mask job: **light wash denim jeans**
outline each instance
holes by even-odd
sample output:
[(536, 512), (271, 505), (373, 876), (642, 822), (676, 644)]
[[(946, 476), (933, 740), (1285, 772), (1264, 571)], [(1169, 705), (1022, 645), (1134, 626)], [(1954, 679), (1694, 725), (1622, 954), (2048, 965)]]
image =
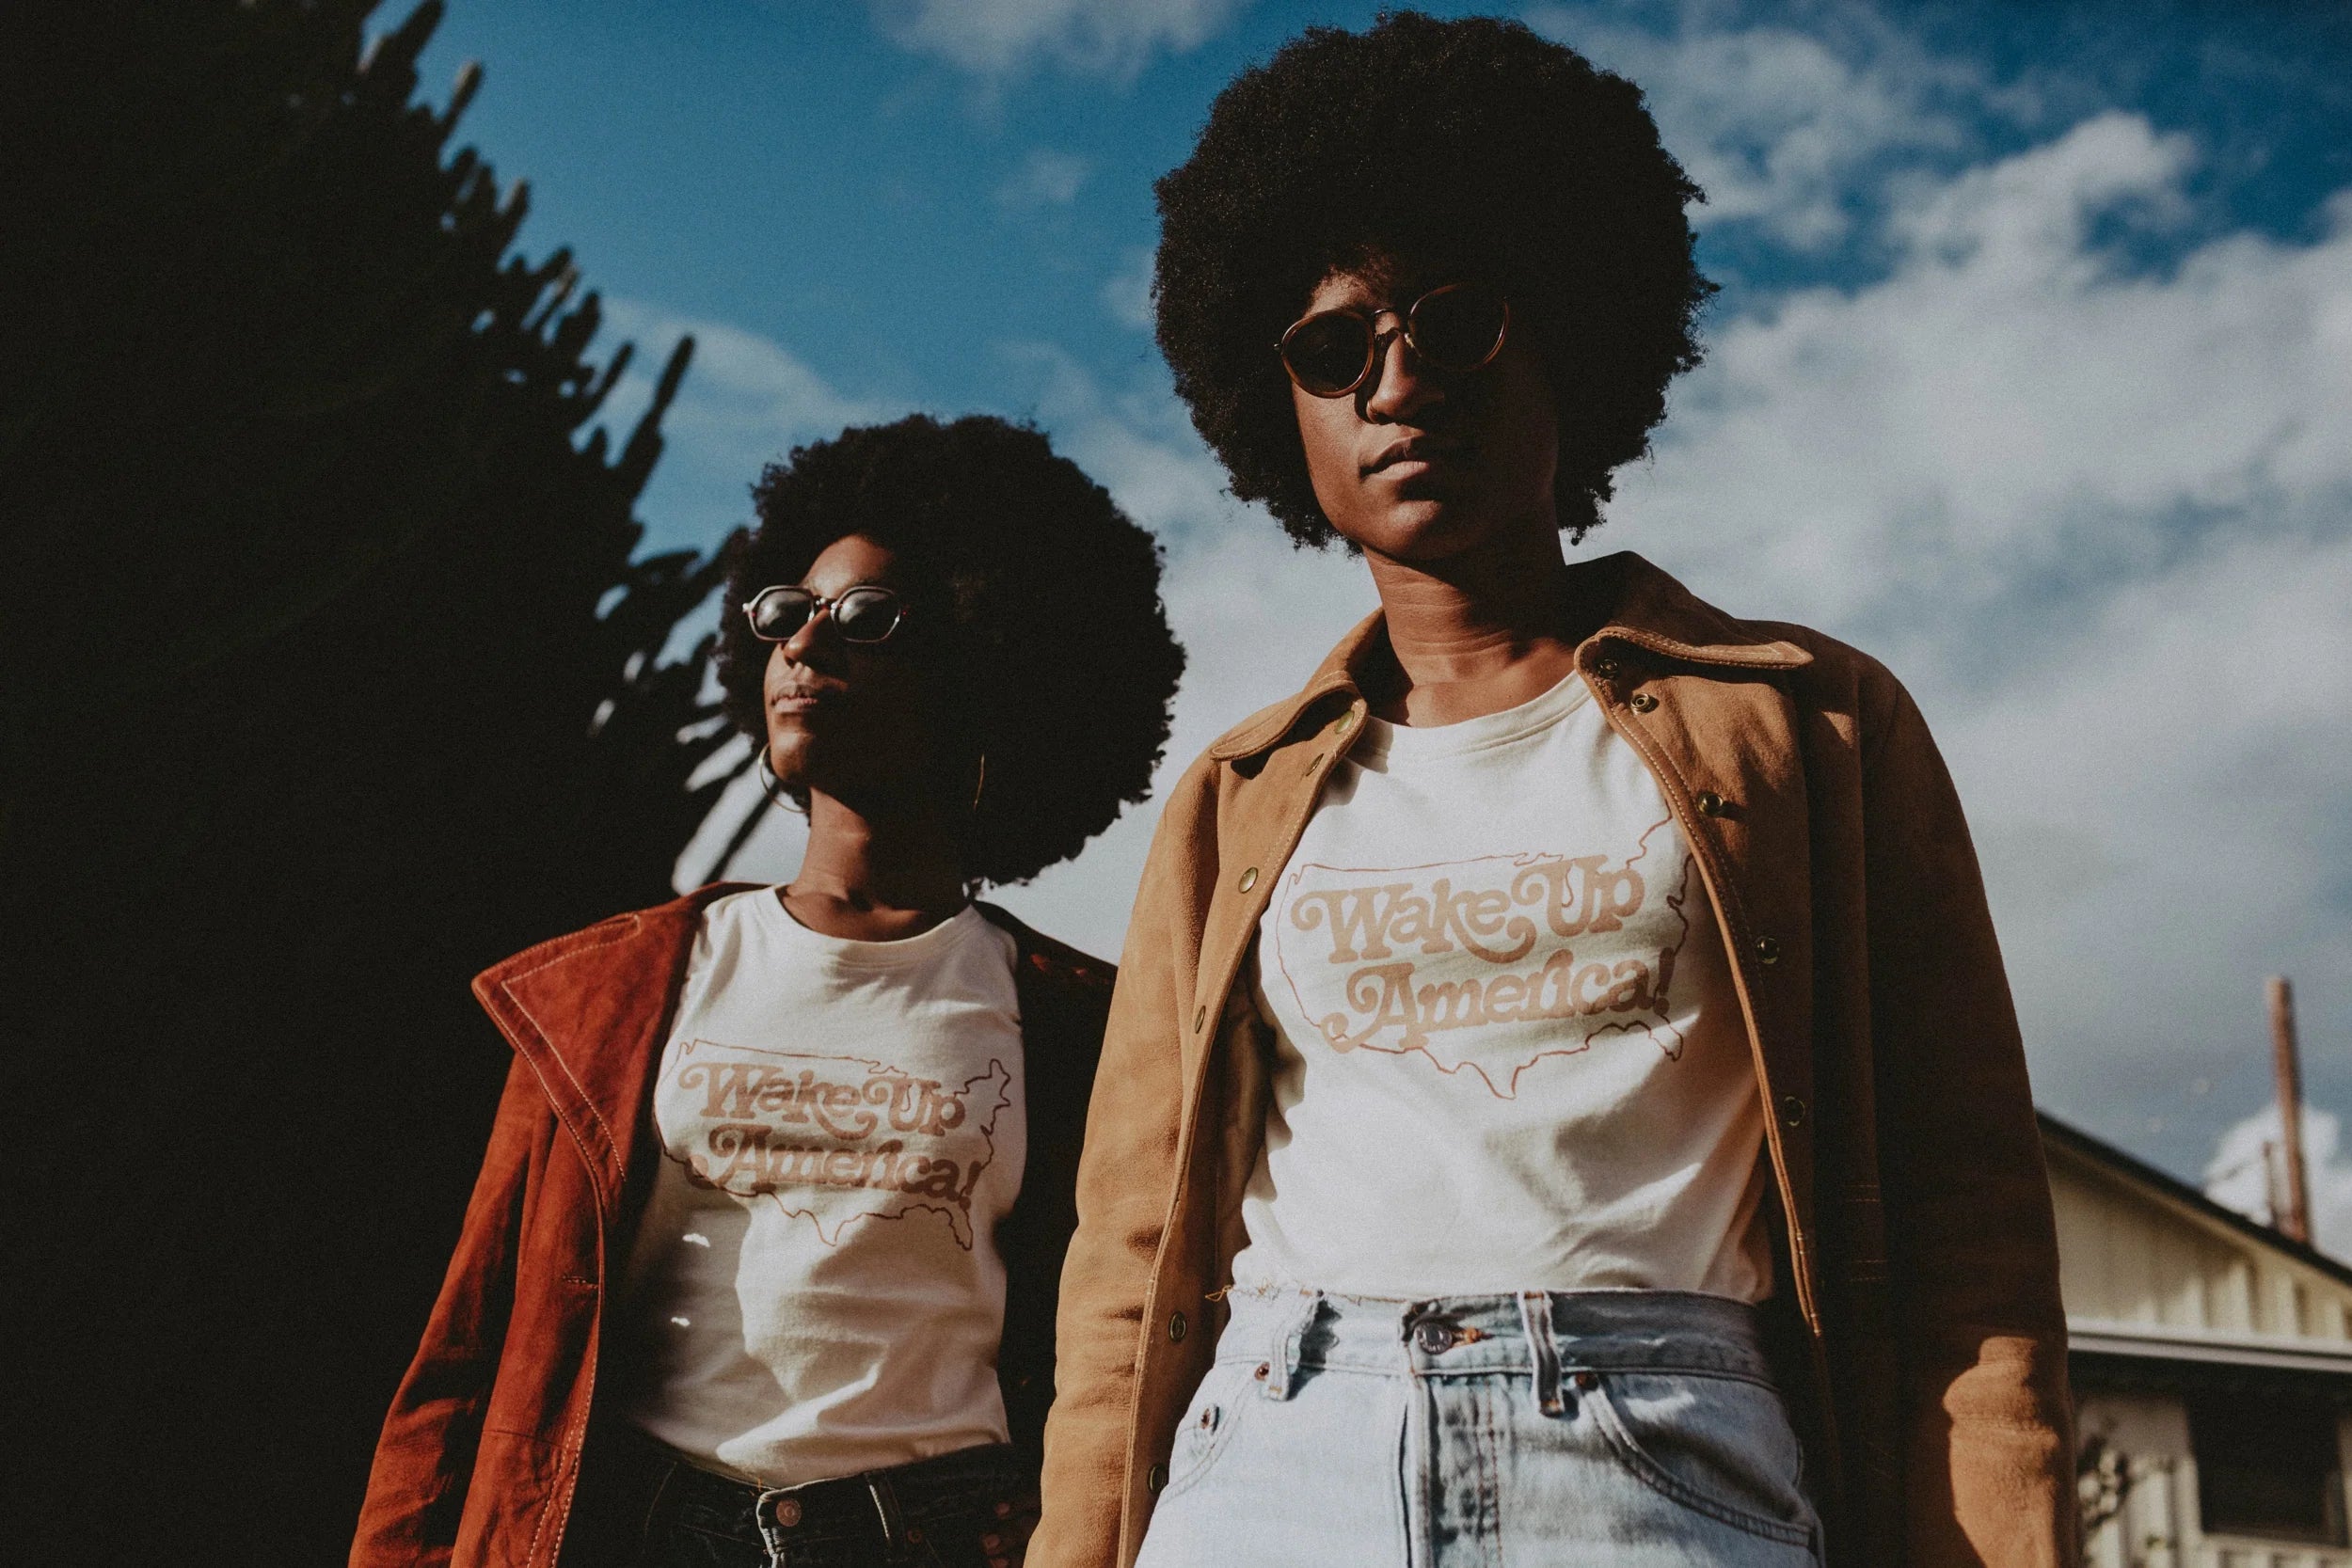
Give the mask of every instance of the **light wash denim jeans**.
[(1188, 1407), (1136, 1568), (1819, 1568), (1819, 1521), (1803, 1487), (1801, 1449), (1761, 1350), (1754, 1308), (1721, 1298), (1691, 1293), (1610, 1291), (1464, 1297), (1413, 1304), (1305, 1292), (1235, 1293), (1216, 1362)]

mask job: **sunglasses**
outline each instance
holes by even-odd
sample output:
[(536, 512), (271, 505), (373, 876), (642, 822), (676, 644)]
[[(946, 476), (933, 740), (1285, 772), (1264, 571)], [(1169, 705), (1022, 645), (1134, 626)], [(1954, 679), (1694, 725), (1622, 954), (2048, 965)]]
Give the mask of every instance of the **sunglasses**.
[[(1492, 360), (1502, 346), (1510, 321), (1509, 301), (1501, 291), (1483, 283), (1443, 285), (1423, 294), (1403, 312), (1401, 335), (1422, 362), (1441, 372), (1460, 372), (1477, 370)], [(1277, 348), (1289, 377), (1301, 390), (1319, 398), (1337, 398), (1353, 392), (1375, 373), (1387, 341), (1396, 334), (1382, 335), (1376, 328), (1377, 317), (1396, 311), (1344, 308), (1313, 312), (1297, 321), (1283, 335)]]
[(855, 586), (830, 599), (801, 586), (771, 586), (761, 591), (743, 606), (753, 634), (763, 641), (779, 643), (796, 635), (821, 609), (843, 640), (852, 643), (878, 643), (891, 636), (904, 619), (907, 606), (896, 591), (877, 586)]

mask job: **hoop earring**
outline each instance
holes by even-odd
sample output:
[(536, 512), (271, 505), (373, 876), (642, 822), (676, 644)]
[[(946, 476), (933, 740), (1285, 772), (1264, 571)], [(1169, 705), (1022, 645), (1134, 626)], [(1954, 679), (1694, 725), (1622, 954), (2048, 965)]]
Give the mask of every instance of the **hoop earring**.
[(977, 776), (974, 792), (968, 811), (968, 815), (977, 816), (986, 780), (986, 755), (984, 751), (979, 753), (977, 767)]
[(805, 809), (792, 799), (774, 772), (767, 745), (764, 740), (756, 744), (756, 766), (760, 774), (763, 792), (771, 804), (795, 813), (804, 815)]

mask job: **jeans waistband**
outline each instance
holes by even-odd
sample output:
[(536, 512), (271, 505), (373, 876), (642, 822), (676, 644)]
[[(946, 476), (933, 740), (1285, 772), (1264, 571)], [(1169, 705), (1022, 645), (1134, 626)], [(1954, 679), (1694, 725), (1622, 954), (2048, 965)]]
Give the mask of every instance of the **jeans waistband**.
[(692, 1511), (702, 1529), (780, 1551), (791, 1542), (851, 1541), (892, 1551), (920, 1537), (908, 1535), (911, 1518), (930, 1513), (942, 1500), (1017, 1488), (1024, 1469), (1016, 1450), (1007, 1443), (976, 1446), (896, 1466), (790, 1486), (765, 1487), (707, 1470), (625, 1422), (604, 1434), (612, 1463), (606, 1473), (650, 1509)]
[(1526, 1372), (1549, 1392), (1579, 1371), (1653, 1371), (1729, 1376), (1772, 1385), (1756, 1308), (1735, 1300), (1694, 1292), (1619, 1290), (1476, 1295), (1407, 1302), (1296, 1290), (1234, 1290), (1229, 1297), (1231, 1318), (1217, 1348), (1219, 1361), (1255, 1361), (1263, 1369), (1257, 1379), (1278, 1399), (1301, 1369), (1429, 1377)]

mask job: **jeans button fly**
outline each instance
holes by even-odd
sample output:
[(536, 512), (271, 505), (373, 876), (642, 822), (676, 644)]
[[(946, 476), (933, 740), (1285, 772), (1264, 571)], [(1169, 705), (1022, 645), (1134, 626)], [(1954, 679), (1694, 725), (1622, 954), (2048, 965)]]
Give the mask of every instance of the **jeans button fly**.
[(1413, 1333), (1415, 1343), (1423, 1353), (1434, 1355), (1440, 1354), (1449, 1350), (1457, 1342), (1458, 1335), (1454, 1325), (1440, 1319), (1423, 1319), (1414, 1326)]

